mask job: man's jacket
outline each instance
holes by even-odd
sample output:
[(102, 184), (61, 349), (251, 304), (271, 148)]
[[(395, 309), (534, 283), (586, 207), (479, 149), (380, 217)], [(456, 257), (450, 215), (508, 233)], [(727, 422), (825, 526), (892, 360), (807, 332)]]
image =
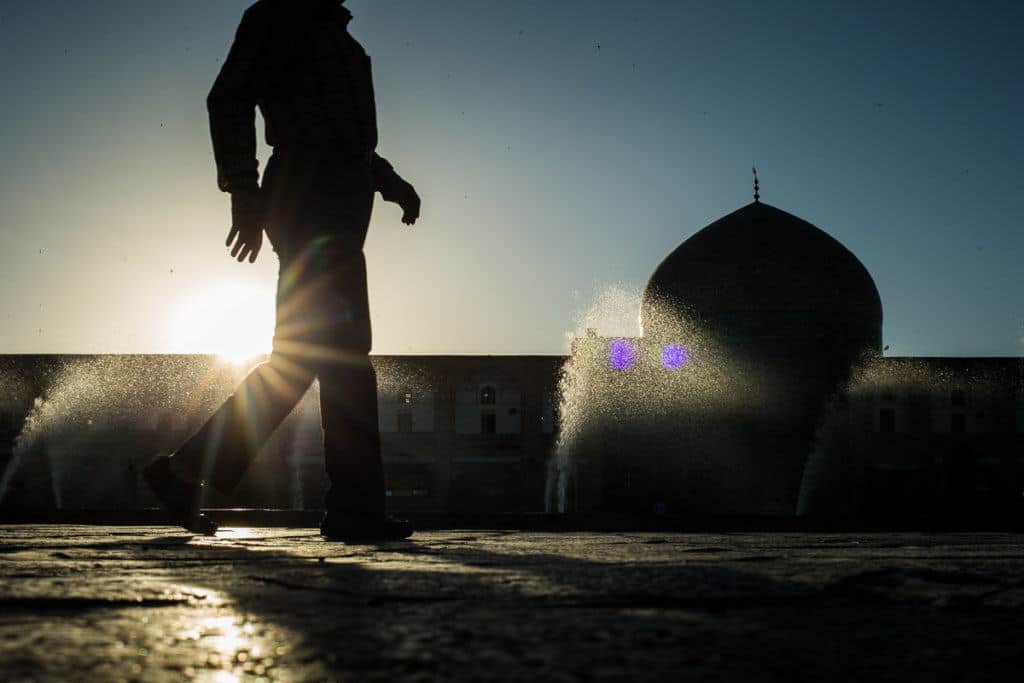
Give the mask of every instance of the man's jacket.
[(353, 15), (336, 0), (259, 0), (245, 12), (230, 51), (207, 100), (219, 188), (226, 192), (254, 190), (258, 187), (258, 162), (256, 156), (255, 110), (258, 105), (265, 121), (267, 143), (277, 150), (328, 149), (331, 154), (371, 163), (379, 187), (395, 175), (389, 163), (376, 154), (377, 138), (376, 112), (370, 59), (346, 28)]

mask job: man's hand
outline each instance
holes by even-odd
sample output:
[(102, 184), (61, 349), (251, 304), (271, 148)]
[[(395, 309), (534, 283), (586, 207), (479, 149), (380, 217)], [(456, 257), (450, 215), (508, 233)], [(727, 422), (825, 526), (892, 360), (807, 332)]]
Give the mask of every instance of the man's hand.
[(379, 185), (379, 189), (384, 200), (390, 202), (398, 204), (403, 210), (402, 222), (407, 225), (414, 225), (420, 214), (421, 201), (413, 186), (392, 171), (389, 164), (387, 170), (386, 180)]
[(232, 225), (226, 241), (226, 246), (231, 247), (231, 256), (241, 263), (248, 259), (250, 263), (254, 263), (262, 247), (263, 235), (264, 210), (262, 196), (258, 190), (249, 190), (231, 193), (232, 209)]
[(407, 225), (414, 225), (420, 214), (421, 204), (421, 199), (411, 184), (403, 180), (399, 184), (398, 191), (394, 201), (402, 208), (403, 212), (402, 222)]

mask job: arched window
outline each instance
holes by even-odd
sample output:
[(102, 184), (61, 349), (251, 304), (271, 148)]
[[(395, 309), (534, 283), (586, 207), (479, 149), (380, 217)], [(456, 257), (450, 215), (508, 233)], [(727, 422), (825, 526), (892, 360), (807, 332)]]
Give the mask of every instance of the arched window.
[(483, 405), (494, 405), (496, 402), (496, 391), (494, 386), (490, 385), (486, 385), (480, 389), (480, 403)]

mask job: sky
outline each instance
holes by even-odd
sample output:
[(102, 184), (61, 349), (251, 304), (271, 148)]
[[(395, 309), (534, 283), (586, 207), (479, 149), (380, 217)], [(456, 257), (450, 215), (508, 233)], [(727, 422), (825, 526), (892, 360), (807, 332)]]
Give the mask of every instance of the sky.
[[(367, 245), (375, 353), (553, 354), (566, 352), (568, 336), (594, 323), (606, 334), (635, 334), (637, 297), (651, 272), (676, 245), (707, 224), (751, 201), (751, 164), (758, 165), (762, 200), (817, 224), (855, 252), (875, 278), (884, 305), (887, 355), (950, 356), (1024, 355), (1024, 231), (1021, 220), (1024, 101), (1024, 2), (730, 2), (562, 0), (350, 0), (351, 31), (373, 57), (381, 140), (379, 149), (423, 197), (423, 217), (412, 230), (401, 224), (399, 208), (379, 201)], [(268, 247), (255, 265), (235, 263), (226, 253), (229, 197), (217, 190), (204, 101), (247, 2), (234, 0), (0, 0), (0, 353), (143, 353), (224, 351), (225, 340), (257, 350), (270, 346), (277, 261)]]

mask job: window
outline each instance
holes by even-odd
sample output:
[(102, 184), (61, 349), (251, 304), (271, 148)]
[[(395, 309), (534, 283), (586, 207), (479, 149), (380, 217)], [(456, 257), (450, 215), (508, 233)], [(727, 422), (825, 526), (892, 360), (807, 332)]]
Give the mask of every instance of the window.
[(410, 390), (405, 390), (399, 393), (398, 402), (404, 405), (411, 405), (414, 401), (414, 393)]
[(398, 423), (398, 433), (413, 433), (413, 417), (411, 413), (407, 412), (402, 412), (397, 415)]
[(481, 433), (486, 434), (495, 434), (497, 430), (496, 417), (495, 413), (490, 411), (481, 413)]
[(879, 433), (893, 433), (896, 431), (895, 426), (895, 410), (891, 408), (886, 408), (879, 411)]
[(951, 417), (951, 432), (958, 434), (964, 433), (966, 430), (966, 426), (965, 415), (961, 414), (953, 414)]
[(492, 385), (483, 386), (480, 392), (480, 403), (484, 405), (494, 405), (496, 402), (496, 390)]
[(962, 407), (966, 406), (966, 395), (963, 389), (956, 389), (951, 392), (950, 401), (951, 399), (951, 405), (957, 407)]

